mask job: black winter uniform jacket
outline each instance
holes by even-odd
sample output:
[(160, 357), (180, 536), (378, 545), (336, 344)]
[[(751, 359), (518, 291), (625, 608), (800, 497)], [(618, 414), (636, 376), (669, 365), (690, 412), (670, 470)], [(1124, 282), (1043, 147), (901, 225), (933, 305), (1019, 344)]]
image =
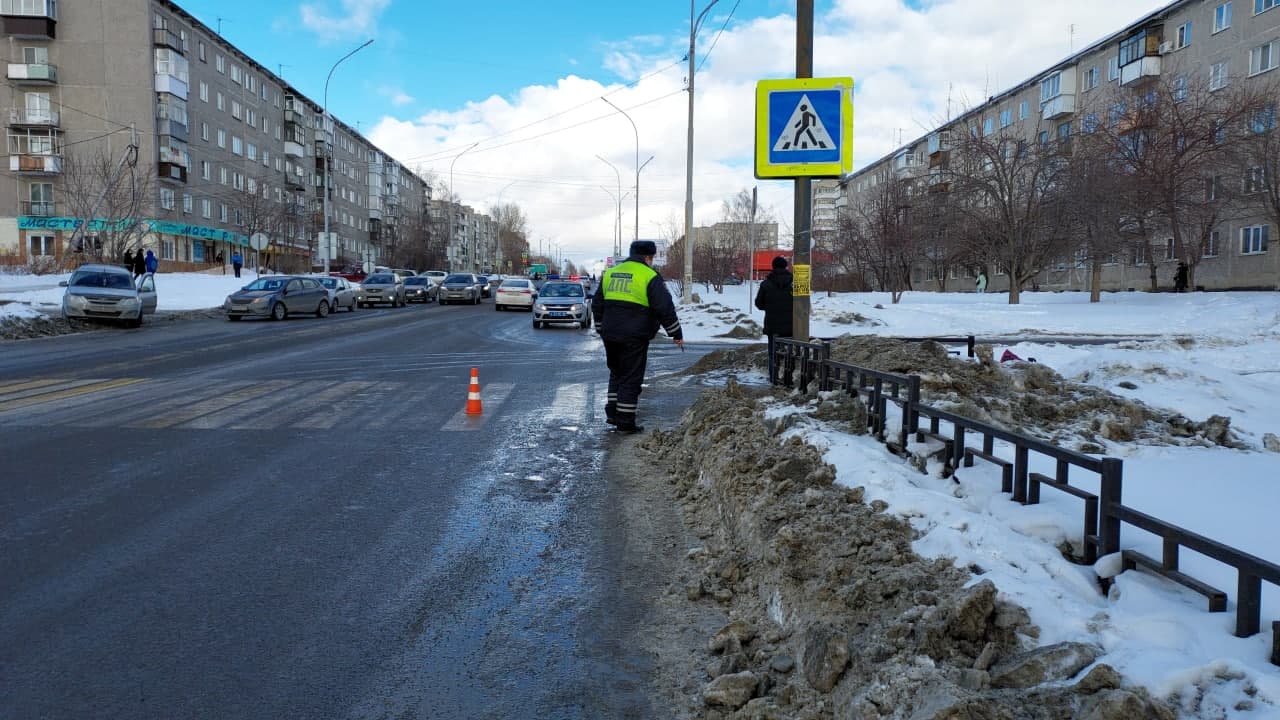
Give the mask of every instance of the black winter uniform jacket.
[[(672, 298), (661, 275), (656, 273), (646, 288), (649, 307), (644, 307), (630, 302), (604, 301), (605, 279), (603, 275), (591, 299), (592, 311), (598, 332), (604, 340), (650, 340), (656, 335), (660, 324), (665, 330), (667, 335), (674, 339), (682, 339), (683, 335)], [(626, 260), (643, 263), (640, 258), (632, 256)]]
[(755, 307), (765, 312), (763, 334), (790, 337), (793, 333), (792, 298), (792, 288), (793, 276), (791, 272), (785, 269), (775, 269), (763, 280), (755, 300)]

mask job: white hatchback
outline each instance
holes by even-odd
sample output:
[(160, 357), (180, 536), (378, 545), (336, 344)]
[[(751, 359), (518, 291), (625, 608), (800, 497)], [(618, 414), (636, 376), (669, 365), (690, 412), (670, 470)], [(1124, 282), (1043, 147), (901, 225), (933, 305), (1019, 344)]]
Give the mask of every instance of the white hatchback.
[(505, 278), (497, 289), (494, 299), (495, 309), (500, 312), (508, 307), (516, 307), (524, 309), (531, 309), (538, 295), (537, 291), (532, 281), (526, 278)]

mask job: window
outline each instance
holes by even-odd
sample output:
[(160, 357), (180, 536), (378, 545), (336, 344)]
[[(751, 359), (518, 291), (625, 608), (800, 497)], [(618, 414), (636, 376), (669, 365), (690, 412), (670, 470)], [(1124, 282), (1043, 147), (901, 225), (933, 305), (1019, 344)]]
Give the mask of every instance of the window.
[(226, 223), (228, 219), (228, 209), (226, 204), (219, 204), (219, 218), (220, 222)]
[(257, 181), (251, 177), (247, 177), (247, 184), (246, 188), (248, 193), (253, 194), (257, 192)]
[(26, 64), (48, 64), (48, 48), (44, 47), (23, 47), (23, 62)]
[(1244, 192), (1249, 194), (1261, 192), (1266, 189), (1266, 170), (1265, 166), (1254, 166), (1247, 170), (1244, 182)]
[(1119, 77), (1119, 62), (1118, 58), (1110, 58), (1108, 62), (1108, 81), (1116, 81)]
[(245, 188), (244, 176), (241, 173), (237, 172), (233, 174), (233, 188), (236, 190), (244, 190)]
[(1216, 6), (1214, 10), (1214, 17), (1213, 32), (1216, 33), (1231, 27), (1231, 2), (1225, 2)]
[(217, 146), (220, 148), (226, 148), (226, 131), (222, 129), (217, 129)]
[(225, 58), (221, 54), (217, 54), (215, 60), (215, 67), (218, 73), (225, 73)]
[(1060, 95), (1061, 72), (1052, 74), (1041, 82), (1040, 99), (1041, 105)]
[(1203, 253), (1203, 258), (1218, 257), (1220, 250), (1220, 232), (1215, 230), (1211, 232), (1204, 246)]
[(29, 256), (53, 256), (55, 247), (55, 238), (52, 236), (37, 236), (28, 236), (28, 242)]
[(1222, 197), (1222, 176), (1218, 175), (1211, 178), (1206, 179), (1206, 200), (1211, 201), (1216, 200)]
[(1138, 243), (1133, 246), (1133, 265), (1138, 266), (1146, 265), (1147, 260), (1147, 251), (1148, 249), (1145, 243)]
[(1264, 253), (1268, 250), (1269, 230), (1269, 225), (1259, 225), (1246, 227), (1241, 229), (1241, 254), (1255, 254)]
[(1008, 127), (1012, 122), (1012, 111), (1008, 109), (1000, 110), (1000, 128), (1003, 129)]
[(1254, 0), (1254, 15), (1259, 14), (1268, 10), (1280, 4), (1280, 0)]
[(28, 190), (28, 196), (30, 200), (30, 215), (49, 216), (56, 215), (53, 187), (53, 183), (32, 183)]
[(161, 188), (159, 193), (160, 197), (160, 204), (163, 209), (168, 210), (172, 210), (175, 205), (175, 195), (173, 190), (168, 188)]
[(208, 101), (208, 86), (206, 82), (200, 80), (199, 87), (199, 99), (207, 103)]
[(201, 175), (202, 179), (207, 181), (211, 179), (211, 166), (210, 162), (206, 161), (201, 161)]
[(232, 100), (231, 105), (231, 113), (232, 117), (238, 120), (242, 118), (242, 107), (240, 103), (236, 100)]
[(252, 161), (257, 161), (257, 146), (253, 143), (247, 143), (246, 148), (246, 158)]
[(239, 85), (242, 81), (242, 75), (241, 70), (236, 64), (232, 63), (231, 70), (231, 81)]
[(1256, 134), (1260, 134), (1274, 129), (1276, 125), (1276, 108), (1274, 104), (1270, 104), (1265, 107), (1254, 112), (1250, 120), (1250, 126), (1252, 131)]
[(1227, 85), (1229, 76), (1228, 71), (1228, 61), (1211, 64), (1210, 71), (1209, 88), (1211, 91), (1221, 89)]
[(208, 199), (201, 199), (201, 215), (205, 218), (212, 218), (212, 202)]
[(225, 99), (223, 94), (220, 91), (216, 93), (216, 106), (219, 111), (225, 111)]
[(1072, 123), (1068, 120), (1059, 124), (1057, 128), (1057, 135), (1059, 142), (1065, 142), (1070, 139)]
[(207, 63), (206, 52), (206, 44), (201, 40), (198, 44), (198, 57), (201, 62)]
[(189, 193), (184, 193), (182, 197), (182, 205), (184, 214), (188, 214), (192, 212), (193, 208), (193, 198)]
[(228, 169), (224, 166), (219, 168), (219, 180), (220, 184), (225, 185), (228, 183)]
[(1097, 112), (1091, 112), (1084, 116), (1081, 121), (1081, 130), (1083, 133), (1090, 134), (1094, 133), (1098, 129), (1099, 123)]
[(1085, 71), (1083, 78), (1083, 90), (1090, 90), (1098, 86), (1099, 82), (1099, 70), (1097, 66), (1094, 66)]
[(1027, 118), (1029, 110), (1029, 103), (1025, 100), (1020, 102), (1019, 107), (1019, 121)]
[(1192, 23), (1189, 21), (1177, 27), (1174, 42), (1174, 49), (1181, 49), (1191, 44), (1192, 38)]
[(209, 139), (209, 129), (207, 123), (201, 121), (201, 139), (207, 142)]
[(1174, 79), (1172, 90), (1172, 97), (1175, 102), (1182, 102), (1187, 99), (1188, 91), (1188, 81), (1186, 76), (1179, 76)]
[(245, 120), (246, 124), (252, 127), (256, 127), (257, 123), (257, 112), (251, 109), (246, 109)]
[(172, 76), (186, 83), (189, 78), (188, 62), (184, 56), (173, 50), (166, 48), (156, 48), (154, 55), (155, 73)]
[(1176, 257), (1175, 246), (1175, 242), (1173, 238), (1166, 238), (1165, 245), (1164, 259), (1167, 261), (1173, 261)]
[(243, 141), (238, 136), (232, 136), (232, 153), (238, 156), (243, 156)]
[(1254, 48), (1250, 50), (1250, 59), (1249, 74), (1252, 75), (1267, 71), (1275, 67), (1277, 58), (1276, 49), (1277, 41), (1273, 41)]
[(1040, 145), (1047, 145), (1048, 141), (1048, 135), (1047, 131), (1040, 131), (1038, 135), (1038, 141)]
[(983, 124), (983, 136), (990, 135), (994, 132), (994, 119), (989, 117), (984, 119)]
[(1125, 115), (1126, 111), (1126, 103), (1123, 101), (1119, 101), (1110, 106), (1108, 113), (1108, 127), (1115, 127)]
[(1146, 40), (1148, 31), (1144, 30), (1127, 38), (1120, 43), (1119, 48), (1119, 55), (1118, 62), (1121, 67), (1128, 65), (1145, 57), (1147, 53)]

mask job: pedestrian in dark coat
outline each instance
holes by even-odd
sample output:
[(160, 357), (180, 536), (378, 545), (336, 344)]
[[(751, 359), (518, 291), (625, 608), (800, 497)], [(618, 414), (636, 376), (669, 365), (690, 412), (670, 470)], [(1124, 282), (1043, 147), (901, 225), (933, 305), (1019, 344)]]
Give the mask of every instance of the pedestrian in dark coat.
[(154, 254), (152, 250), (147, 250), (145, 256), (144, 264), (147, 273), (155, 273), (158, 269), (158, 259)]
[(142, 249), (138, 248), (132, 262), (133, 266), (132, 269), (134, 274), (135, 280), (146, 272), (146, 263), (144, 253)]
[(769, 377), (771, 384), (776, 384), (778, 364), (775, 358), (775, 336), (789, 337), (793, 335), (793, 312), (792, 308), (793, 294), (793, 275), (788, 269), (788, 262), (785, 257), (777, 256), (772, 262), (772, 270), (762, 283), (754, 301), (756, 308), (764, 311), (764, 323), (763, 330), (768, 339)]
[(1186, 291), (1188, 287), (1188, 283), (1189, 269), (1185, 262), (1179, 262), (1175, 274), (1175, 292), (1181, 293)]
[(648, 347), (651, 339), (656, 336), (659, 326), (683, 349), (683, 335), (672, 298), (661, 275), (651, 267), (657, 248), (653, 241), (632, 241), (628, 260), (605, 270), (592, 298), (592, 311), (597, 329), (605, 345), (607, 364), (610, 372), (607, 395), (606, 420), (620, 432), (635, 433), (644, 429), (636, 423), (638, 401), (646, 368)]

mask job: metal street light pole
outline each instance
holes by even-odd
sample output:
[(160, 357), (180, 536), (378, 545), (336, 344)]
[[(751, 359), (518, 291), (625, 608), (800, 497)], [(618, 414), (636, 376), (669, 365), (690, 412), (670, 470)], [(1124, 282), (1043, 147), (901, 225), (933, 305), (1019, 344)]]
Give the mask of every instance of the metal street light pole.
[(696, 35), (698, 27), (707, 13), (719, 0), (713, 0), (695, 17), (694, 13), (696, 0), (690, 0), (690, 31), (688, 53), (688, 111), (687, 134), (685, 225), (685, 248), (682, 302), (692, 303), (693, 247), (692, 231), (693, 227), (693, 203), (692, 198), (694, 131), (694, 94)]
[(621, 256), (621, 202), (622, 194), (620, 180), (620, 173), (615, 165), (601, 156), (597, 154), (596, 157), (611, 167), (614, 171), (617, 178), (617, 186), (618, 188), (616, 196), (618, 204), (617, 213), (615, 239), (614, 252), (614, 256)]
[(454, 165), (460, 157), (478, 145), (479, 141), (467, 147), (452, 159), (450, 167), (449, 193), (450, 197), (447, 199), (449, 216), (449, 237), (446, 246), (446, 258), (448, 254), (448, 248), (453, 245), (456, 238), (456, 230), (454, 222), (458, 207), (457, 196), (454, 189)]
[[(322, 206), (324, 217), (323, 221), (325, 245), (325, 251), (323, 261), (323, 269), (326, 276), (330, 270), (330, 255), (333, 249), (330, 237), (329, 206), (332, 147), (332, 140), (327, 140), (325, 147), (325, 154), (324, 163), (325, 171)], [(327, 108), (327, 100), (329, 84), (334, 72), (340, 64), (360, 50), (372, 44), (374, 40), (370, 39), (348, 53), (333, 64), (326, 78), (324, 93), (322, 132), (326, 132), (330, 125), (330, 120)]]
[(641, 166), (639, 158), (639, 142), (638, 129), (630, 115), (616, 105), (606, 97), (602, 97), (601, 99), (622, 114), (632, 125), (635, 136), (635, 152), (636, 184), (634, 189), (635, 195), (635, 234), (632, 240), (638, 240), (639, 212), (640, 193), (639, 192), (639, 177)]

